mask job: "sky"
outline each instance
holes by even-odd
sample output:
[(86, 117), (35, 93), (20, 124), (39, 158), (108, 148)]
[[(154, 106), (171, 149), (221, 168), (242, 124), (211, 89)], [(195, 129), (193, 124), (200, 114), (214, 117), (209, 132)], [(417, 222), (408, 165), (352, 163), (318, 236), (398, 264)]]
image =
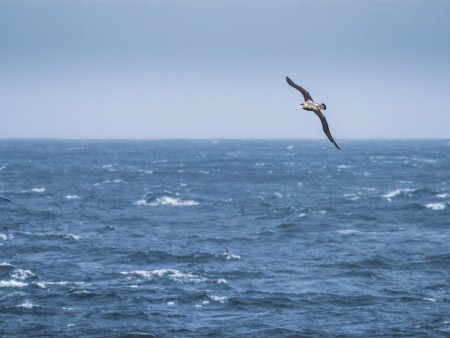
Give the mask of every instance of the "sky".
[(0, 138), (138, 139), (221, 138), (256, 139), (306, 139), (325, 138), (319, 120), (312, 112), (294, 110), (303, 99), (299, 92), (287, 85), (286, 76), (307, 89), (315, 101), (327, 103), (325, 114), (335, 139), (409, 138), (450, 138), (450, 1), (264, 1), (197, 1), (193, 0), (89, 1), (4, 1), (0, 2)]

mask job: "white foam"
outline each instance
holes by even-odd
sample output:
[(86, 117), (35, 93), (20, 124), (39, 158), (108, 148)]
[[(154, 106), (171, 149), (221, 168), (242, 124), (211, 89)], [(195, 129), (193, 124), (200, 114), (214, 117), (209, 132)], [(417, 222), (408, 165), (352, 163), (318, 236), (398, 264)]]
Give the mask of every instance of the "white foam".
[(68, 200), (74, 200), (79, 199), (81, 198), (77, 195), (67, 195), (64, 197)]
[(342, 165), (338, 165), (337, 168), (340, 169), (344, 169), (352, 167), (351, 166), (343, 164)]
[(441, 198), (446, 198), (450, 196), (448, 193), (440, 193), (442, 194), (437, 194), (436, 197)]
[(381, 196), (391, 202), (393, 198), (403, 194), (407, 194), (410, 195), (409, 193), (416, 191), (418, 189), (411, 189), (407, 188), (403, 189), (398, 189)]
[(17, 279), (24, 280), (28, 278), (35, 277), (35, 274), (33, 273), (29, 270), (16, 269), (11, 273), (11, 277), (15, 279)]
[(432, 302), (436, 302), (436, 299), (432, 298), (428, 298), (426, 297), (421, 299)]
[(227, 280), (222, 278), (221, 278), (217, 280), (217, 284), (221, 285), (225, 285), (228, 284)]
[(164, 197), (158, 198), (152, 202), (148, 202), (145, 200), (139, 200), (134, 203), (135, 205), (142, 206), (158, 206), (162, 205), (177, 206), (194, 206), (199, 205), (199, 203), (193, 200), (182, 200), (178, 198), (175, 198), (167, 196), (162, 196)]
[(28, 284), (26, 283), (13, 280), (9, 280), (11, 281), (0, 281), (0, 287), (19, 287), (19, 288), (27, 286)]
[(430, 204), (426, 204), (425, 207), (433, 210), (444, 210), (446, 206), (445, 205), (444, 203), (428, 203)]
[(168, 306), (174, 306), (175, 304), (175, 302), (173, 301), (169, 301), (165, 304)]
[(306, 216), (306, 213), (302, 213), (297, 216), (300, 218), (302, 218)]
[(122, 275), (133, 275), (137, 276), (146, 280), (151, 280), (155, 278), (167, 278), (174, 281), (179, 282), (188, 282), (199, 283), (205, 280), (201, 277), (193, 274), (187, 273), (182, 273), (181, 271), (174, 269), (159, 269), (150, 271), (143, 270), (139, 270), (128, 272), (121, 272)]

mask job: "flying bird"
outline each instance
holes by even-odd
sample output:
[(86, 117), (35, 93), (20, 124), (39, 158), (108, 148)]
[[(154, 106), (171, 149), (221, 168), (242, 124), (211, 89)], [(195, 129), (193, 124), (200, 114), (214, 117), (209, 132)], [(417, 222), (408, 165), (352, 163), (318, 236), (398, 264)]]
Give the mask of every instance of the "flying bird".
[(296, 109), (302, 109), (312, 111), (320, 118), (323, 129), (324, 132), (330, 141), (340, 150), (339, 146), (337, 144), (331, 135), (327, 121), (324, 115), (322, 114), (321, 109), (326, 110), (326, 106), (323, 102), (319, 104), (314, 102), (309, 93), (302, 87), (296, 84), (288, 77), (285, 78), (288, 84), (301, 92), (304, 98), (305, 102), (300, 104)]
[(8, 199), (1, 197), (0, 198), (0, 202), (5, 202), (10, 203), (12, 202)]

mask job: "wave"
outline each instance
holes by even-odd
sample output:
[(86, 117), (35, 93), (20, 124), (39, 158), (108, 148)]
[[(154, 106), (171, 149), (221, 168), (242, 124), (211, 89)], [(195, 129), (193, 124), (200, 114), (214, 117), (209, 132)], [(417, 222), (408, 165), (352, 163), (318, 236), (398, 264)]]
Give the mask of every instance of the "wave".
[(176, 206), (194, 206), (199, 205), (199, 202), (192, 200), (181, 200), (181, 199), (168, 196), (162, 196), (164, 197), (157, 198), (154, 200), (149, 202), (146, 200), (139, 200), (134, 203), (135, 205), (142, 206), (159, 206), (163, 205)]

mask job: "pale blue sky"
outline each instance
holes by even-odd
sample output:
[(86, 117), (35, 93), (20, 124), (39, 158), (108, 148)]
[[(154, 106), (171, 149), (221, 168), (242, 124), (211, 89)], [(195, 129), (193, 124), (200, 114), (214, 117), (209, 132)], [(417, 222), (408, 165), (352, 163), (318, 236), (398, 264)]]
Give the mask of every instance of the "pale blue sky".
[(78, 1), (0, 1), (0, 137), (115, 138), (155, 139), (164, 138), (324, 138), (319, 119), (312, 113), (294, 110), (303, 98), (285, 83), (286, 76), (305, 87), (315, 100), (327, 104), (326, 115), (336, 141), (353, 138), (450, 138), (450, 1)]

